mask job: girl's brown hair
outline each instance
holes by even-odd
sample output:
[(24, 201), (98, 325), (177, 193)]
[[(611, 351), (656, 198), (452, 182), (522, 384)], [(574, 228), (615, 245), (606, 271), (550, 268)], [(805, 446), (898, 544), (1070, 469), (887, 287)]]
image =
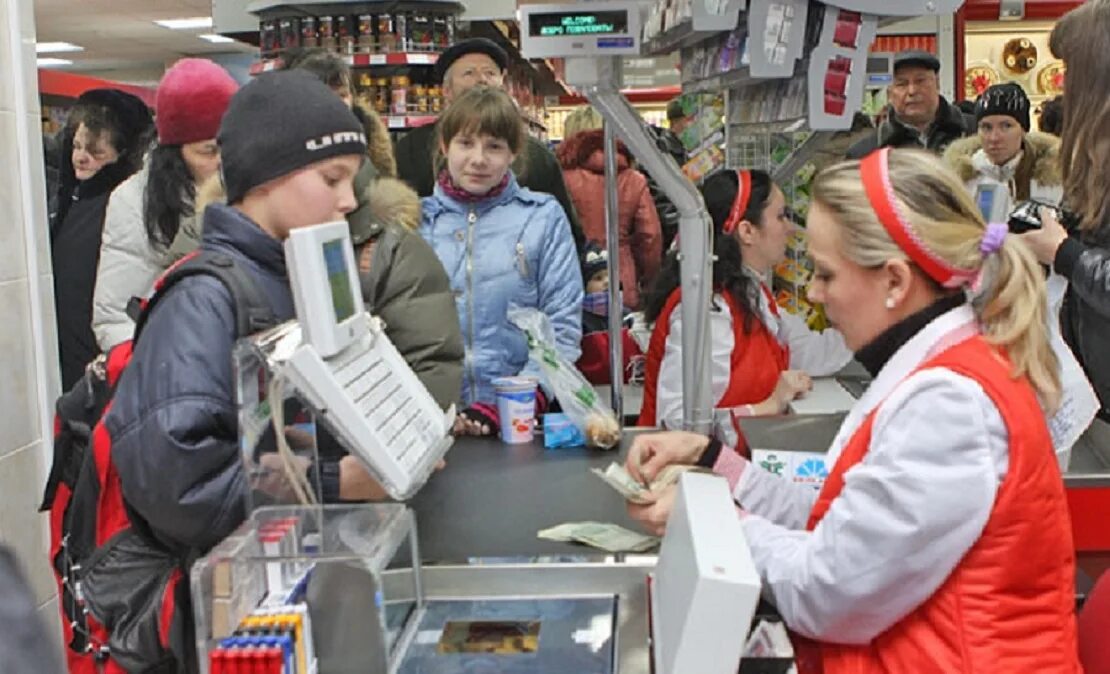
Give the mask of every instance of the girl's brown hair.
[[(987, 227), (976, 205), (959, 178), (930, 153), (914, 150), (892, 150), (889, 155), (890, 183), (899, 206), (914, 234), (929, 251), (957, 269), (983, 271), (983, 283), (971, 301), (985, 338), (1005, 352), (1013, 367), (1013, 376), (1026, 376), (1047, 409), (1055, 409), (1061, 394), (1057, 359), (1049, 344), (1044, 275), (1028, 248), (1014, 236), (1006, 236), (999, 250), (985, 257), (979, 249)], [(832, 165), (817, 176), (812, 189), (813, 199), (833, 214), (839, 226), (842, 253), (855, 264), (869, 268), (881, 266), (890, 259), (909, 259), (892, 239), (873, 210), (862, 183), (859, 160)]]
[(521, 114), (510, 96), (502, 90), (489, 87), (479, 86), (471, 89), (454, 99), (438, 121), (439, 149), (448, 146), (453, 138), (460, 133), (486, 135), (505, 140), (514, 155), (520, 155), (526, 141), (525, 131)]
[(1060, 157), (1064, 179), (1065, 205), (1079, 216), (1081, 229), (1093, 230), (1106, 225), (1110, 215), (1110, 138), (1107, 132), (1110, 128), (1110, 0), (1089, 0), (1065, 15), (1055, 26), (1050, 37), (1050, 49), (1055, 56), (1064, 60), (1067, 68), (1063, 103), (1064, 113)]

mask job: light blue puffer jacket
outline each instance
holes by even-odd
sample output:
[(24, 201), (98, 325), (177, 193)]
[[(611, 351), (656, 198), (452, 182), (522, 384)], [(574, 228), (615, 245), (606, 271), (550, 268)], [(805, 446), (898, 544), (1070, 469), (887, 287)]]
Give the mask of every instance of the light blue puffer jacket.
[(423, 199), (421, 233), (436, 252), (450, 279), (465, 344), (465, 358), (461, 400), (464, 407), (479, 401), (492, 403), (495, 398), (491, 379), (502, 376), (522, 374), (539, 377), (539, 370), (528, 362), (525, 336), (505, 317), (510, 304), (541, 309), (551, 320), (560, 354), (569, 363), (577, 362), (580, 352), (583, 283), (574, 242), (564, 210), (552, 196), (520, 187), (513, 176), (502, 194), (476, 203), (462, 203), (451, 198), (437, 185), (432, 196)]

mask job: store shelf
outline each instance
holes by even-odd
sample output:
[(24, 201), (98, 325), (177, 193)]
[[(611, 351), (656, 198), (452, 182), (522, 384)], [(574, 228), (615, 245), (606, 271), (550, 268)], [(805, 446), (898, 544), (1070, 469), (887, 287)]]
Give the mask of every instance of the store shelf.
[(345, 59), (349, 65), (357, 67), (386, 66), (407, 66), (434, 65), (440, 53), (430, 52), (416, 53), (384, 53), (347, 55)]
[(835, 131), (814, 131), (773, 171), (773, 178), (777, 183), (785, 181), (792, 176), (807, 162), (811, 159), (814, 154), (822, 149), (829, 139), (835, 135)]
[[(343, 55), (344, 61), (349, 65), (355, 67), (394, 66), (433, 66), (439, 57), (439, 52), (397, 52), (395, 53), (360, 53)], [(266, 59), (253, 64), (250, 69), (250, 75), (256, 75), (267, 71), (278, 70), (283, 66), (280, 58), (275, 59)]]
[(689, 157), (694, 157), (708, 150), (712, 147), (722, 145), (725, 141), (725, 131), (723, 127), (715, 130), (697, 147), (688, 153)]
[(405, 116), (391, 115), (382, 117), (388, 128), (392, 130), (399, 129), (409, 129), (423, 126), (436, 122), (437, 116), (433, 115), (407, 115)]
[(768, 81), (767, 79), (751, 77), (749, 66), (739, 68), (705, 78), (687, 81), (682, 83), (682, 89), (684, 93), (714, 93), (726, 89), (731, 89), (755, 83)]
[(729, 123), (730, 134), (739, 135), (774, 133), (789, 133), (807, 130), (807, 117), (801, 117), (763, 122), (751, 122)]
[(692, 47), (707, 39), (721, 34), (720, 30), (708, 31), (698, 31), (694, 29), (692, 19), (688, 19), (678, 25), (663, 32), (643, 42), (642, 51), (643, 56), (659, 56), (668, 54), (680, 49)]

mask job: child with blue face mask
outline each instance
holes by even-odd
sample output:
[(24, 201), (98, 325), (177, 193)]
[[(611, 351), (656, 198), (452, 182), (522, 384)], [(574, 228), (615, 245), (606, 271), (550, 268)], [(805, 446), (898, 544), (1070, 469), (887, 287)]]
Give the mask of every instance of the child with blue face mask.
[[(607, 252), (597, 241), (589, 241), (582, 255), (582, 275), (585, 285), (585, 293), (583, 297), (582, 330), (582, 356), (576, 364), (578, 368), (591, 383), (597, 385), (610, 385), (608, 318), (611, 308), (609, 300), (609, 273)], [(624, 380), (628, 381), (631, 361), (642, 356), (642, 351), (632, 337), (626, 319), (621, 331), (623, 344)], [(629, 313), (621, 306), (617, 306), (624, 319)]]

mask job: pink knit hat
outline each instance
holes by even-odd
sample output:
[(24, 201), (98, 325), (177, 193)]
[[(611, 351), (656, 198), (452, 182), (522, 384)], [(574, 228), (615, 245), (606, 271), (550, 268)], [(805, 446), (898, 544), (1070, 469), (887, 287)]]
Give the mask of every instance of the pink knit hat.
[(216, 138), (221, 120), (238, 85), (225, 69), (209, 60), (197, 58), (185, 58), (176, 62), (163, 76), (156, 93), (156, 125), (159, 143), (165, 145), (179, 145)]

